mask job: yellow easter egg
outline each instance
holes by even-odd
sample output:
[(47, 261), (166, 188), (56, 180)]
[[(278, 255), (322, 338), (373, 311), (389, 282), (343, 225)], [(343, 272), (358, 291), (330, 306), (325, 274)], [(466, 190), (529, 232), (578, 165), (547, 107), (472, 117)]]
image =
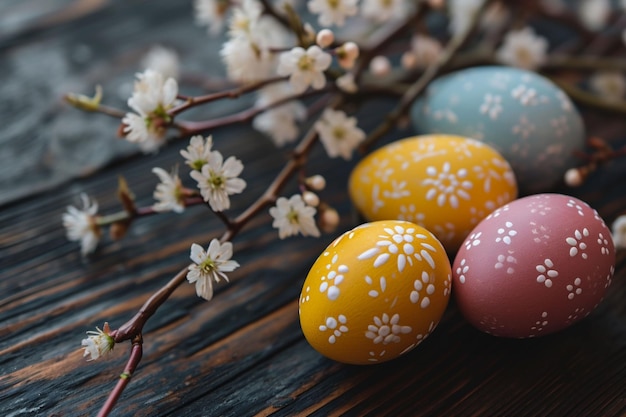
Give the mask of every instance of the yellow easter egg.
[(517, 187), (514, 174), (508, 162), (492, 147), (476, 140), (452, 135), (424, 135), (401, 140), (385, 146), (371, 153), (356, 166), (349, 179), (349, 194), (355, 206), (368, 221), (395, 219), (410, 221), (424, 227), (434, 233), (448, 251), (453, 253), (477, 224), (495, 209), (515, 199), (517, 195)]
[(444, 248), (431, 232), (413, 223), (394, 220), (388, 220), (363, 224), (345, 233), (333, 241), (317, 259), (304, 282), (299, 301), (299, 311), (301, 327), (306, 339), (315, 350), (333, 360), (351, 364), (370, 364), (388, 361), (410, 351), (428, 336), (439, 323), (450, 298), (451, 266)]

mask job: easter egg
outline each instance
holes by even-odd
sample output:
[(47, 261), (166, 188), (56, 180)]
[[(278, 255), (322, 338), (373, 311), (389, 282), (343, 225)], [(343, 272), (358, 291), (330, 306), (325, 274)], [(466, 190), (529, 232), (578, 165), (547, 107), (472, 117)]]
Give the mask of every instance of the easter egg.
[(306, 339), (315, 350), (333, 360), (350, 364), (370, 364), (388, 361), (410, 351), (428, 336), (439, 323), (450, 297), (451, 270), (445, 250), (435, 237), (424, 228), (409, 222), (389, 220), (363, 224), (343, 234), (332, 242), (316, 260), (305, 280), (299, 300), (299, 312), (301, 327)]
[(446, 75), (434, 81), (429, 87), (422, 98), (415, 103), (411, 111), (412, 122), (418, 133), (445, 133), (462, 135), (488, 143), (500, 152), (513, 168), (522, 194), (545, 192), (561, 182), (566, 171), (578, 164), (574, 152), (583, 150), (585, 138), (583, 122), (577, 110), (564, 92), (549, 80), (533, 72), (509, 67), (486, 66), (470, 68)]
[(615, 250), (609, 230), (596, 211), (580, 200), (560, 194), (538, 194), (514, 201), (494, 211), (474, 229), (459, 250), (453, 265), (453, 288), (460, 311), (471, 324), (482, 331), (498, 336), (521, 338), (540, 336), (566, 328), (587, 315), (599, 304), (611, 282), (615, 263)]
[(515, 178), (510, 165), (493, 148), (478, 141), (457, 136), (445, 135), (427, 135), (414, 137), (394, 142), (374, 151), (357, 164), (350, 176), (348, 189), (352, 202), (361, 214), (369, 221), (396, 219), (410, 221), (424, 227), (433, 233), (449, 252), (454, 252), (476, 224), (496, 208), (514, 199), (517, 194)]

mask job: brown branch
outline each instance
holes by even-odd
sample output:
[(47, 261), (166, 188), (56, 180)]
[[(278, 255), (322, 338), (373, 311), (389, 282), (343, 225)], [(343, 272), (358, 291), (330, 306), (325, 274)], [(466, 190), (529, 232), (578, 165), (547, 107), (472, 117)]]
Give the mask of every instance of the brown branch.
[(198, 105), (226, 98), (231, 99), (235, 99), (245, 94), (259, 89), (265, 86), (281, 81), (286, 80), (286, 77), (276, 77), (251, 83), (232, 89), (194, 97), (188, 97), (185, 102), (169, 110), (168, 113), (172, 117), (182, 112)]
[(116, 343), (132, 339), (141, 333), (146, 322), (171, 295), (177, 287), (185, 281), (188, 269), (185, 267), (178, 272), (165, 286), (160, 289), (149, 298), (135, 315), (118, 329), (112, 332), (111, 335)]
[[(278, 194), (292, 176), (305, 164), (308, 154), (318, 139), (318, 135), (315, 129), (311, 127), (305, 136), (294, 150), (290, 159), (261, 196), (232, 222), (232, 227), (226, 230), (220, 240), (223, 242), (231, 240), (245, 224), (266, 207), (274, 202)], [(342, 102), (342, 98), (338, 98), (329, 106), (334, 107), (339, 106)]]
[(105, 417), (109, 415), (131, 378), (138, 365), (141, 360), (143, 351), (142, 344), (143, 343), (141, 334), (138, 334), (133, 341), (130, 356), (125, 367), (115, 388), (111, 392), (98, 414), (98, 417)]
[[(121, 379), (111, 393), (107, 401), (103, 406), (98, 416), (104, 417), (108, 415), (128, 383), (129, 378), (137, 367), (141, 358), (141, 334), (146, 323), (157, 310), (185, 280), (188, 270), (187, 266), (178, 272), (167, 284), (151, 296), (134, 316), (119, 328), (110, 333), (116, 343), (133, 339), (133, 348), (128, 362)], [(295, 149), (289, 161), (259, 198), (234, 220), (222, 219), (228, 227), (220, 239), (222, 243), (231, 240), (239, 231), (246, 224), (265, 207), (273, 202), (280, 191), (294, 174), (305, 164), (308, 154), (318, 139), (317, 132), (312, 127)], [(341, 99), (336, 99), (332, 106), (337, 106), (341, 105)]]
[(305, 98), (322, 93), (328, 92), (330, 88), (326, 88), (318, 90), (309, 90), (304, 93), (288, 96), (264, 106), (254, 107), (232, 114), (218, 118), (201, 121), (179, 121), (174, 124), (179, 129), (182, 135), (191, 135), (217, 128), (240, 123), (246, 123), (250, 121), (258, 115), (268, 110), (275, 108), (292, 101)]

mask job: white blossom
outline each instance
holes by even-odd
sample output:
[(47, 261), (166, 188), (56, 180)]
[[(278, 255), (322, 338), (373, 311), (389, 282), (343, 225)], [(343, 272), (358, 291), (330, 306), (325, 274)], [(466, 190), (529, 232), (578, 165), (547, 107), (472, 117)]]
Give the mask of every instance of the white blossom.
[(579, 17), (584, 26), (593, 31), (601, 30), (606, 24), (611, 14), (612, 8), (610, 0), (582, 0), (578, 10)]
[(226, 13), (227, 13), (230, 3), (228, 0), (194, 0), (194, 13), (197, 24), (208, 27), (208, 33), (214, 36), (221, 32), (224, 25)]
[(255, 117), (253, 121), (253, 127), (257, 130), (267, 135), (271, 138), (275, 145), (279, 147), (292, 142), (298, 137), (299, 132), (299, 128), (296, 121), (303, 119), (306, 114), (306, 110), (302, 104), (298, 102), (286, 104), (276, 108), (268, 110)]
[(352, 73), (346, 73), (336, 79), (336, 84), (338, 88), (345, 92), (350, 93), (355, 93), (358, 91), (358, 87), (355, 81), (354, 74)]
[(128, 105), (139, 114), (143, 116), (148, 116), (155, 112), (162, 112), (170, 108), (175, 102), (178, 91), (178, 86), (177, 81), (173, 78), (166, 78), (160, 73), (151, 69), (147, 69), (142, 73), (137, 74), (137, 81), (135, 81), (133, 94), (128, 101)]
[(278, 74), (284, 76), (290, 76), (289, 80), (296, 94), (304, 92), (310, 85), (315, 89), (320, 89), (324, 87), (326, 83), (326, 79), (323, 72), (330, 66), (332, 59), (330, 55), (322, 50), (319, 46), (313, 45), (306, 50), (301, 47), (295, 47), (289, 51), (281, 54), (278, 69)]
[(158, 176), (161, 182), (157, 186), (153, 194), (153, 196), (158, 202), (152, 206), (154, 210), (160, 212), (173, 211), (177, 213), (181, 213), (184, 211), (185, 207), (182, 183), (176, 171), (169, 173), (163, 169), (155, 166), (152, 170), (153, 173)]
[(177, 53), (172, 49), (159, 45), (154, 45), (147, 53), (142, 60), (142, 65), (145, 70), (150, 69), (159, 73), (166, 79), (170, 78), (177, 79), (179, 75), (180, 69), (179, 59)]
[(612, 236), (615, 248), (618, 249), (626, 249), (626, 215), (619, 215), (614, 221), (612, 225)]
[(123, 131), (129, 141), (138, 143), (145, 152), (153, 151), (165, 143), (165, 137), (166, 125), (171, 119), (167, 112), (174, 105), (178, 92), (178, 85), (174, 78), (164, 78), (161, 73), (148, 69), (142, 73), (137, 74), (138, 79), (135, 83), (133, 94), (128, 100), (128, 105), (137, 113), (127, 113), (122, 122), (124, 126)]
[(358, 0), (309, 0), (307, 4), (309, 12), (318, 15), (318, 22), (320, 25), (325, 27), (333, 25), (339, 26), (343, 26), (347, 17), (356, 15), (358, 11), (357, 4)]
[(511, 31), (505, 36), (503, 44), (498, 50), (496, 54), (498, 59), (504, 64), (529, 70), (535, 70), (541, 66), (546, 61), (548, 44), (547, 40), (540, 36), (536, 35), (532, 28), (527, 27), (523, 29)]
[(616, 71), (598, 71), (591, 76), (590, 81), (590, 87), (604, 99), (608, 101), (619, 101), (623, 99), (626, 94), (626, 78), (623, 73)]
[(310, 236), (319, 237), (320, 233), (316, 225), (314, 217), (316, 213), (316, 209), (306, 204), (300, 194), (296, 194), (288, 199), (284, 197), (277, 198), (275, 207), (270, 208), (269, 213), (274, 218), (272, 226), (278, 229), (279, 235), (281, 239), (301, 233), (304, 236)]
[[(295, 99), (265, 111), (254, 118), (253, 123), (254, 128), (268, 135), (278, 147), (295, 140), (299, 133), (298, 121), (303, 121), (306, 117), (306, 107), (300, 102), (296, 100)], [(256, 107), (262, 108), (273, 104), (281, 100), (293, 95), (293, 90), (290, 84), (286, 83), (274, 83), (259, 90), (256, 103)]]
[(392, 69), (390, 60), (384, 55), (377, 55), (370, 61), (369, 70), (375, 75), (381, 77), (388, 75)]
[(259, 81), (270, 77), (274, 68), (273, 54), (270, 53), (268, 49), (259, 46), (259, 41), (249, 37), (236, 37), (225, 42), (221, 51), (221, 55), (227, 70), (227, 75), (230, 80), (238, 82), (250, 82)]
[(194, 170), (200, 171), (202, 168), (208, 161), (211, 154), (213, 141), (212, 140), (212, 136), (207, 136), (205, 140), (201, 135), (196, 135), (191, 137), (189, 146), (186, 149), (179, 151), (185, 160), (185, 163)]
[(405, 17), (410, 12), (409, 3), (405, 0), (363, 0), (361, 12), (364, 17), (372, 21), (380, 23), (392, 20), (397, 20)]
[(365, 138), (365, 134), (361, 129), (356, 126), (358, 120), (354, 117), (349, 117), (342, 111), (327, 108), (314, 126), (319, 135), (321, 140), (328, 155), (332, 158), (340, 156), (347, 160), (351, 159), (352, 153), (359, 143)]
[(115, 342), (113, 338), (110, 334), (110, 329), (108, 323), (105, 323), (102, 330), (96, 327), (96, 331), (87, 331), (88, 338), (82, 340), (81, 345), (85, 348), (83, 357), (90, 356), (89, 361), (98, 359), (106, 354), (113, 349)]
[(220, 277), (229, 282), (226, 272), (231, 272), (240, 266), (236, 261), (230, 259), (233, 253), (232, 242), (226, 242), (222, 244), (216, 239), (212, 239), (206, 252), (200, 245), (193, 243), (190, 252), (190, 257), (194, 264), (190, 265), (186, 276), (187, 280), (191, 283), (195, 283), (196, 291), (197, 295), (207, 300), (211, 299), (213, 295), (213, 280), (220, 283)]
[(246, 0), (241, 4), (235, 7), (229, 26), (229, 40), (225, 42), (220, 53), (225, 64), (228, 78), (237, 82), (251, 82), (266, 79), (275, 75), (276, 57), (272, 50), (286, 47), (289, 39), (286, 31), (275, 19), (267, 15), (261, 15), (262, 7), (257, 0)]
[(254, 25), (258, 22), (262, 15), (263, 9), (261, 3), (257, 0), (244, 0), (233, 9), (233, 15), (229, 23), (229, 34), (231, 37), (248, 36), (252, 33)]
[(98, 209), (98, 205), (96, 201), (91, 201), (85, 193), (80, 194), (82, 202), (83, 208), (79, 209), (73, 206), (68, 206), (66, 213), (62, 215), (63, 224), (66, 229), (66, 236), (71, 241), (80, 241), (82, 256), (86, 255), (94, 251), (97, 245), (101, 235), (101, 230), (96, 221), (96, 216)]
[(232, 156), (223, 161), (223, 157), (221, 153), (216, 150), (210, 153), (207, 163), (203, 165), (201, 171), (191, 171), (190, 176), (197, 181), (204, 200), (209, 203), (211, 209), (217, 212), (230, 208), (230, 202), (229, 195), (241, 193), (246, 186), (246, 181), (237, 177), (243, 171), (243, 165), (241, 161)]

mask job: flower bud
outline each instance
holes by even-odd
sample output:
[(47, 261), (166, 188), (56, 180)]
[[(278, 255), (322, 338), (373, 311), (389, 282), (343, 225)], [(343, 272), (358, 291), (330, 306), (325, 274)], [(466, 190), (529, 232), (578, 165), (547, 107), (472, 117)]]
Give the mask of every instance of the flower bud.
[(333, 208), (328, 207), (328, 208), (323, 209), (320, 215), (320, 228), (326, 233), (330, 233), (336, 230), (340, 220), (338, 212)]
[(359, 48), (357, 44), (353, 42), (346, 42), (341, 46), (335, 49), (335, 52), (340, 66), (345, 69), (351, 69), (354, 65), (355, 61), (359, 55)]
[(320, 201), (319, 197), (314, 193), (310, 191), (305, 191), (302, 195), (303, 201), (308, 205), (313, 207), (317, 207), (319, 205)]
[(408, 69), (412, 69), (416, 67), (417, 67), (417, 58), (416, 54), (410, 51), (408, 51), (403, 54), (401, 58), (401, 64), (403, 68)]
[(567, 185), (571, 187), (576, 187), (582, 185), (591, 172), (593, 172), (596, 168), (594, 164), (570, 169), (566, 172), (564, 176), (564, 180)]
[(315, 176), (308, 177), (305, 181), (306, 185), (310, 188), (316, 191), (320, 191), (324, 189), (326, 185), (326, 181), (324, 177), (321, 175), (313, 175)]
[(318, 45), (322, 48), (326, 48), (330, 46), (334, 41), (334, 33), (329, 29), (322, 29), (317, 33), (316, 40), (317, 45)]
[(384, 76), (389, 74), (391, 70), (391, 64), (388, 58), (384, 56), (381, 55), (374, 57), (370, 63), (370, 71), (375, 75), (380, 76)]

